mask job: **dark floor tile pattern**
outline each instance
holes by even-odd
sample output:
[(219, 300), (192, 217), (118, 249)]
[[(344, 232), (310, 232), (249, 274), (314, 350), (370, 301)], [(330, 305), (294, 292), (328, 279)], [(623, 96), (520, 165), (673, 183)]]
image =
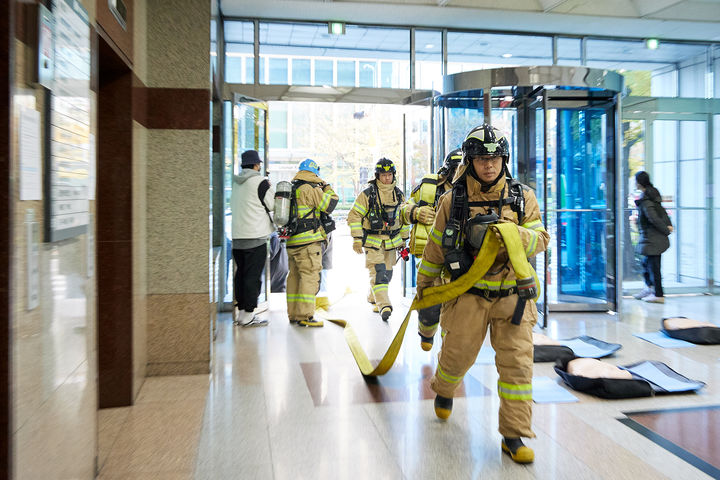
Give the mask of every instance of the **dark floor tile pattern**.
[(714, 478), (720, 478), (720, 406), (674, 409), (643, 412), (626, 413), (628, 419), (621, 419), (622, 422), (673, 453), (682, 458)]

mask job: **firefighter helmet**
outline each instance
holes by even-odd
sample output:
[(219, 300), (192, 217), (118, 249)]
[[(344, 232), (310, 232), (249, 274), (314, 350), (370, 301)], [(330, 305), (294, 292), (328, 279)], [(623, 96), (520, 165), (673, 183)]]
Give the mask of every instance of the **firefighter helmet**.
[(379, 179), (379, 175), (382, 173), (393, 173), (393, 180), (395, 179), (396, 169), (394, 163), (390, 160), (383, 157), (376, 163), (375, 168), (375, 180)]
[(509, 158), (509, 144), (507, 139), (501, 131), (487, 124), (483, 124), (472, 129), (467, 135), (462, 145), (463, 159), (463, 163), (470, 163), (470, 158), (476, 156), (502, 156), (505, 163), (507, 163)]

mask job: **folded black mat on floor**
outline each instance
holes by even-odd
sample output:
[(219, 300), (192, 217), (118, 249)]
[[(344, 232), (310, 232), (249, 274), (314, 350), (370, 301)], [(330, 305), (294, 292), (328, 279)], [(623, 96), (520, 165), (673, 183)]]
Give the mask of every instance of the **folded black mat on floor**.
[(568, 360), (558, 360), (554, 369), (567, 385), (575, 390), (602, 398), (611, 399), (617, 399), (643, 397), (651, 396), (655, 394), (681, 393), (699, 390), (705, 386), (704, 382), (690, 379), (673, 370), (664, 363), (655, 361), (643, 361), (619, 367), (632, 373), (632, 379), (600, 378), (591, 378), (573, 375), (567, 372), (567, 364), (575, 358)]
[(673, 317), (663, 318), (661, 331), (670, 337), (696, 344), (705, 345), (715, 345), (720, 344), (720, 327), (705, 326), (688, 328), (674, 329), (669, 329), (665, 328), (665, 322), (670, 318), (688, 318), (679, 316), (677, 317)]
[(569, 339), (561, 340), (556, 340), (563, 345), (534, 345), (534, 363), (553, 362), (564, 359), (570, 360), (576, 357), (589, 358), (601, 358), (609, 356), (623, 347), (620, 344), (610, 343), (588, 336), (580, 336)]

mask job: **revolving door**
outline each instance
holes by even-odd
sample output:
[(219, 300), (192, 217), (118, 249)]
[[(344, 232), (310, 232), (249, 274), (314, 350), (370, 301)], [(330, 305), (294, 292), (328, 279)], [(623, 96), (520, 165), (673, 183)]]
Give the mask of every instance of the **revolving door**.
[(537, 307), (545, 320), (548, 311), (618, 311), (620, 295), (616, 279), (621, 277), (618, 251), (621, 247), (615, 210), (622, 195), (616, 180), (621, 163), (617, 144), (622, 76), (613, 72), (579, 67), (522, 67), (463, 72), (445, 77), (443, 94), (435, 98), (436, 114), (435, 159), (443, 159), (445, 153), (460, 146), (469, 129), (486, 121), (508, 134), (511, 146), (510, 169), (513, 176), (534, 190), (541, 210), (542, 220), (551, 236), (549, 249), (533, 259), (543, 291)]

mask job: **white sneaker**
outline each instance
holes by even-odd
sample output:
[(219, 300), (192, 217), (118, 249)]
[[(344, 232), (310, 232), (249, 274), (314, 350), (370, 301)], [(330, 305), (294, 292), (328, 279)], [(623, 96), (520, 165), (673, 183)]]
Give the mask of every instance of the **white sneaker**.
[(253, 316), (253, 312), (247, 312), (243, 310), (236, 310), (235, 313), (233, 323), (236, 325), (243, 325), (247, 323), (251, 320)]
[(658, 297), (653, 294), (651, 294), (641, 299), (644, 301), (650, 303), (656, 303), (663, 304), (666, 302), (665, 301), (664, 297)]
[(241, 326), (245, 328), (263, 326), (267, 326), (268, 324), (268, 320), (264, 318), (262, 318), (256, 315), (252, 315), (250, 319), (250, 320), (245, 323), (241, 324)]
[(644, 289), (634, 295), (633, 294), (633, 298), (640, 300), (648, 296), (653, 294), (653, 289), (650, 289), (652, 288), (646, 286)]

